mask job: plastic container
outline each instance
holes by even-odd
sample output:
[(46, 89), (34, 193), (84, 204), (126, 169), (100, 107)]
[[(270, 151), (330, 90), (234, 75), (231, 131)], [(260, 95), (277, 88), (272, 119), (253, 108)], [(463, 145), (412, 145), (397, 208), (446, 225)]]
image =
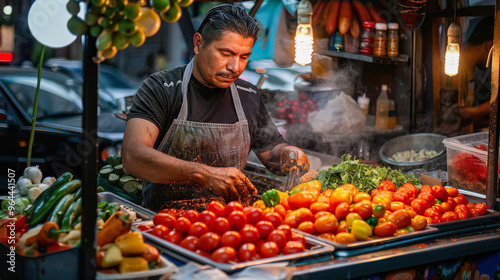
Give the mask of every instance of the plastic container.
[(387, 45), (387, 56), (391, 57), (395, 57), (399, 55), (399, 40), (398, 27), (399, 29), (398, 23), (390, 23), (388, 24)]
[(448, 138), (443, 140), (443, 144), (445, 145), (447, 152), (447, 162), (448, 184), (452, 186), (480, 193), (485, 194), (487, 174), (487, 166), (488, 154), (487, 152), (489, 132), (479, 132)]
[(387, 53), (387, 24), (383, 23), (376, 23), (375, 26), (374, 44), (373, 53), (376, 56), (385, 56)]
[(388, 103), (389, 108), (388, 111), (388, 129), (391, 130), (395, 129), (396, 127), (397, 122), (395, 106), (395, 101), (393, 100), (389, 100)]
[(387, 131), (388, 129), (389, 106), (389, 100), (387, 94), (387, 85), (383, 84), (381, 88), (381, 92), (377, 100), (375, 120), (375, 130), (380, 132)]
[(363, 22), (363, 29), (361, 35), (360, 50), (360, 54), (371, 55), (373, 54), (374, 38), (374, 33), (375, 23), (370, 21), (367, 21)]
[(368, 115), (369, 111), (369, 106), (370, 100), (367, 96), (366, 98), (366, 94), (363, 94), (363, 96), (359, 96), (357, 99), (357, 102), (359, 106), (365, 115), (365, 116)]

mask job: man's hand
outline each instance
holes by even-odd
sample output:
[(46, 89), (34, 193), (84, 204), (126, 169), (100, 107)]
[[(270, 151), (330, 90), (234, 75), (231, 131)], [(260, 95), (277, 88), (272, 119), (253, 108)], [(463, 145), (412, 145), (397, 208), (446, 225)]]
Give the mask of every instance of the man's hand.
[(293, 167), (297, 167), (303, 172), (309, 171), (310, 163), (308, 159), (306, 154), (299, 148), (294, 146), (286, 146), (281, 149), (280, 154), (280, 167), (282, 172), (288, 175), (290, 171)]
[(256, 194), (257, 192), (256, 188), (244, 174), (236, 168), (231, 167), (229, 168), (217, 168), (215, 167), (210, 170), (210, 175), (204, 185), (209, 188), (213, 191), (215, 195), (224, 197), (227, 202), (234, 200), (237, 200), (241, 197), (243, 201), (244, 199), (248, 199), (250, 194)]

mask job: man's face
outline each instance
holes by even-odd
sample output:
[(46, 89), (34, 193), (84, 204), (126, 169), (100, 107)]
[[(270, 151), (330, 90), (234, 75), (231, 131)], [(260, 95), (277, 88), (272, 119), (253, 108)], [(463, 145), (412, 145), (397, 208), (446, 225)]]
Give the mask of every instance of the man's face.
[(197, 79), (205, 85), (211, 88), (228, 88), (241, 74), (245, 69), (253, 46), (255, 42), (253, 38), (246, 38), (237, 33), (228, 31), (224, 31), (220, 40), (211, 42), (210, 45), (206, 45), (200, 35), (196, 33), (194, 39), (195, 46), (194, 51), (196, 55), (193, 69), (193, 73)]

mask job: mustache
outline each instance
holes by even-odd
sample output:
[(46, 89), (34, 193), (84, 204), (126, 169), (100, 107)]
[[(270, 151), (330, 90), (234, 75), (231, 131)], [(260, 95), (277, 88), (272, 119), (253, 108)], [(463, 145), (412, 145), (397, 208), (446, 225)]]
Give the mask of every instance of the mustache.
[(237, 79), (240, 75), (241, 74), (232, 73), (230, 72), (220, 71), (216, 73), (216, 76), (220, 76), (227, 79)]

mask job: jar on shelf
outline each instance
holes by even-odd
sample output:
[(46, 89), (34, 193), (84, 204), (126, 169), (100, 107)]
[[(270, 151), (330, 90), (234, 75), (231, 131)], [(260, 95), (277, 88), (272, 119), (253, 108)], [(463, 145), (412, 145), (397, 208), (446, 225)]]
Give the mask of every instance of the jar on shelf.
[(360, 49), (360, 54), (371, 55), (373, 54), (374, 42), (374, 33), (375, 23), (370, 21), (367, 21), (363, 22), (363, 28), (361, 36)]
[(376, 23), (375, 26), (374, 45), (373, 54), (376, 56), (385, 56), (387, 53), (387, 24), (385, 23)]
[(391, 57), (395, 57), (399, 55), (399, 40), (398, 27), (399, 29), (398, 23), (389, 23), (388, 25), (387, 46), (387, 55)]

